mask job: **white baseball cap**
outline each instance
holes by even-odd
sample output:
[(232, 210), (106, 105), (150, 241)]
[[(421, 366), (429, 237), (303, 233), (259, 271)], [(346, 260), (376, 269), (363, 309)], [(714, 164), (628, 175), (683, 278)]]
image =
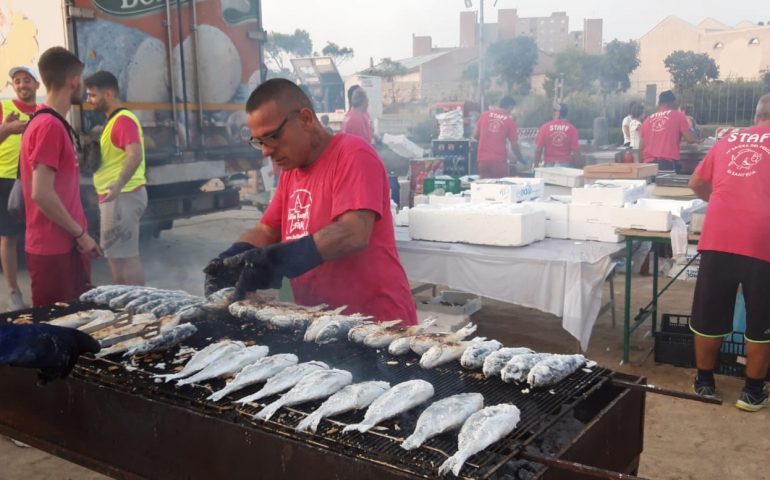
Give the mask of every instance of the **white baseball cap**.
[(25, 72), (30, 76), (37, 82), (39, 82), (39, 76), (36, 70), (31, 67), (22, 65), (20, 66), (16, 66), (10, 69), (9, 75), (12, 79), (17, 73), (21, 72)]

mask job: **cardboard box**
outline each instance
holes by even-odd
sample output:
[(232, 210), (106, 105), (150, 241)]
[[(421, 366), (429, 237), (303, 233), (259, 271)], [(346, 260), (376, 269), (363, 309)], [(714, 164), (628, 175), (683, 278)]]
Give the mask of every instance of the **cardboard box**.
[(572, 188), (572, 200), (573, 204), (607, 205), (614, 206), (622, 206), (628, 203), (632, 203), (645, 196), (646, 192), (646, 181), (642, 180), (600, 180), (592, 184), (579, 188)]
[(539, 198), (543, 195), (544, 189), (544, 183), (542, 179), (534, 178), (505, 177), (501, 179), (495, 179), (479, 180), (471, 184), (471, 203), (514, 203)]
[(625, 239), (622, 235), (618, 235), (615, 231), (615, 227), (607, 224), (587, 223), (580, 221), (576, 222), (570, 219), (569, 226), (569, 238), (575, 240), (582, 240), (599, 241), (612, 243), (616, 243)]
[(448, 291), (442, 291), (439, 295), (424, 302), (418, 302), (416, 306), (419, 322), (422, 324), (428, 317), (437, 317), (434, 325), (425, 330), (429, 332), (454, 332), (466, 325), (470, 321), (470, 317), (481, 309), (482, 305), (481, 299), (478, 295), (457, 291)]
[(597, 205), (577, 204), (573, 203), (569, 205), (569, 220), (572, 222), (610, 225), (616, 212), (623, 210), (623, 207), (613, 206)]
[(586, 166), (583, 170), (585, 178), (606, 179), (637, 179), (653, 177), (658, 173), (658, 164), (628, 163), (602, 163), (600, 164)]
[(544, 167), (540, 168), (535, 168), (535, 177), (543, 179), (546, 184), (568, 187), (582, 187), (584, 183), (584, 179), (583, 170), (579, 169), (563, 167)]

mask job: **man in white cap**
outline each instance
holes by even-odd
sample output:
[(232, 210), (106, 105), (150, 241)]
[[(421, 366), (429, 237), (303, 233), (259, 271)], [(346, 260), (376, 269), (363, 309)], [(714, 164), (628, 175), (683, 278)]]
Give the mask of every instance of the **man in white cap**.
[(30, 114), (36, 110), (36, 101), (37, 91), (40, 85), (37, 72), (29, 66), (16, 66), (9, 71), (12, 86), (17, 98), (9, 100), (3, 100), (0, 104), (0, 154), (0, 259), (8, 291), (7, 307), (10, 311), (26, 308), (17, 280), (17, 250), (18, 236), (23, 232), (24, 226), (19, 220), (9, 214), (7, 207), (10, 192), (18, 175), (21, 135), (24, 131)]

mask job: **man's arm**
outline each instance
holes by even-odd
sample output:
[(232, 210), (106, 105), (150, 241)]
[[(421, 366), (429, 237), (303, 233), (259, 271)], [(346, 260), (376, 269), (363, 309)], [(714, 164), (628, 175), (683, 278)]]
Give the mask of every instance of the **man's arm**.
[(683, 132), (682, 131), (682, 136), (685, 141), (690, 144), (693, 144), (697, 142), (697, 140), (695, 136), (691, 130), (687, 130)]
[(544, 149), (543, 146), (539, 145), (536, 148), (533, 163), (533, 167), (539, 167), (541, 163), (541, 161), (543, 154)]
[(511, 149), (513, 153), (516, 160), (517, 161), (523, 163), (524, 161), (522, 156), (520, 147), (518, 141), (512, 141), (511, 144)]
[(280, 231), (265, 224), (261, 223), (255, 227), (241, 234), (238, 240), (240, 242), (248, 243), (256, 247), (263, 247), (267, 245), (280, 242), (281, 238)]
[(376, 217), (376, 213), (370, 210), (352, 210), (344, 213), (334, 222), (315, 233), (313, 237), (321, 257), (326, 261), (361, 251), (368, 246)]
[(571, 154), (573, 163), (577, 166), (580, 165), (581, 158), (581, 154), (579, 146), (578, 148), (574, 149), (572, 149)]
[(109, 186), (109, 192), (102, 201), (106, 202), (113, 200), (118, 196), (123, 188), (132, 177), (140, 165), (142, 160), (142, 147), (140, 143), (133, 143), (125, 146), (125, 151), (127, 155), (125, 163), (117, 180)]
[(11, 112), (4, 120), (2, 124), (0, 124), (0, 143), (4, 142), (11, 135), (23, 133), (26, 128), (27, 122), (21, 121), (15, 112)]
[(74, 220), (62, 203), (54, 188), (56, 170), (46, 165), (37, 164), (32, 174), (32, 186), (31, 199), (50, 220), (70, 234), (76, 241), (81, 252), (85, 253), (100, 254), (99, 248), (96, 243), (78, 222)]
[(698, 197), (704, 201), (708, 201), (712, 190), (711, 184), (701, 178), (695, 173), (691, 177), (688, 186), (691, 190), (693, 190)]

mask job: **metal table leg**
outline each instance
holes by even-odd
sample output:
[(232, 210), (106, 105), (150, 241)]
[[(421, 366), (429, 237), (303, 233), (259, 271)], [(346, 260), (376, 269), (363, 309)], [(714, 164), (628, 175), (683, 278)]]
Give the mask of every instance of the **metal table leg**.
[[(652, 286), (653, 294), (651, 310), (652, 331), (653, 337), (656, 330), (658, 311), (658, 301), (659, 297), (658, 288), (659, 262), (659, 252), (657, 248), (653, 248), (654, 252), (653, 257), (653, 273)], [(661, 245), (659, 244), (655, 246)]]
[(631, 294), (632, 262), (632, 240), (630, 237), (626, 237), (625, 260), (625, 286), (624, 309), (623, 340), (623, 363), (628, 363), (629, 361), (630, 340)]

